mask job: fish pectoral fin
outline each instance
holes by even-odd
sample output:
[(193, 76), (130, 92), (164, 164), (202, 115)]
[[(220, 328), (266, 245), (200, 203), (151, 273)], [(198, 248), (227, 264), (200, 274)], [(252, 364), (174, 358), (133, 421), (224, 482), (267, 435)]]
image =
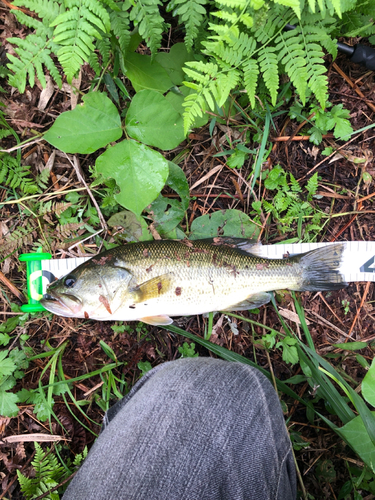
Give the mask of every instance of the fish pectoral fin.
[(174, 322), (173, 321), (169, 316), (165, 315), (159, 315), (155, 316), (151, 316), (147, 317), (139, 318), (139, 320), (147, 324), (156, 326), (161, 325), (169, 325)]
[(263, 305), (268, 303), (271, 299), (271, 294), (267, 292), (263, 292), (251, 295), (244, 300), (227, 308), (226, 311), (240, 311), (258, 308)]
[(172, 273), (168, 273), (153, 278), (135, 287), (134, 291), (136, 294), (138, 302), (142, 302), (159, 297), (166, 293), (170, 289), (172, 278)]

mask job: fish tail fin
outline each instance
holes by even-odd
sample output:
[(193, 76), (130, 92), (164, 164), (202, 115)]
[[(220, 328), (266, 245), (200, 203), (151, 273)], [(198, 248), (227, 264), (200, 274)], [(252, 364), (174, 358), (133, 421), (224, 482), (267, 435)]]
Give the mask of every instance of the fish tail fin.
[(302, 283), (294, 290), (307, 291), (314, 291), (337, 290), (347, 286), (344, 276), (340, 270), (343, 259), (343, 255), (345, 248), (345, 243), (338, 243), (340, 244), (328, 245), (295, 257), (302, 268)]

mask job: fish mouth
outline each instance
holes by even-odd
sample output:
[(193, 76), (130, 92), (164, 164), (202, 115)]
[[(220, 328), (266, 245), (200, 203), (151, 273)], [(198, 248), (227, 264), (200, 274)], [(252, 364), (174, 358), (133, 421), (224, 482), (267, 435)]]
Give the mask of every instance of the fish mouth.
[(82, 308), (82, 301), (74, 295), (68, 294), (62, 294), (56, 295), (52, 292), (44, 294), (44, 295), (40, 302), (47, 310), (55, 314), (67, 317), (76, 317), (80, 312)]

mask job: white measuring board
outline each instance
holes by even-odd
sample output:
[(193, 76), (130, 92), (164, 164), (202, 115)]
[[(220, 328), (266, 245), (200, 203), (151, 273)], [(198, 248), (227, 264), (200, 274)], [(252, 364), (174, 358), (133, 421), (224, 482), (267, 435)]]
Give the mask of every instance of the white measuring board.
[[(356, 241), (352, 242), (318, 243), (283, 244), (271, 245), (264, 245), (257, 249), (257, 255), (272, 259), (282, 259), (285, 254), (293, 255), (310, 251), (322, 247), (341, 243), (345, 245), (345, 249), (343, 255), (343, 261), (340, 270), (347, 282), (351, 282), (366, 281), (375, 282), (375, 242)], [(43, 293), (46, 292), (47, 285), (51, 282), (68, 274), (78, 266), (92, 257), (85, 257), (62, 259), (41, 260), (43, 275)]]

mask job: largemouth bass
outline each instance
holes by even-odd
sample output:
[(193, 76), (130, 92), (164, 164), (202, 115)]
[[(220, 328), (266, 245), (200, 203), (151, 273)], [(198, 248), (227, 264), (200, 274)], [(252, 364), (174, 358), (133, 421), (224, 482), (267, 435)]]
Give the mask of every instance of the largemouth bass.
[(214, 238), (213, 240), (177, 241), (170, 240), (132, 243), (105, 251), (77, 267), (73, 272), (51, 284), (41, 302), (46, 309), (56, 314), (67, 317), (88, 318), (99, 320), (139, 320), (152, 325), (165, 325), (174, 322), (170, 317), (193, 315), (216, 311), (239, 311), (258, 307), (270, 301), (270, 292), (282, 289), (309, 291), (336, 290), (347, 285), (339, 270), (345, 244), (332, 245), (284, 259), (269, 259), (256, 256), (258, 245), (251, 245), (248, 241), (234, 238)]

